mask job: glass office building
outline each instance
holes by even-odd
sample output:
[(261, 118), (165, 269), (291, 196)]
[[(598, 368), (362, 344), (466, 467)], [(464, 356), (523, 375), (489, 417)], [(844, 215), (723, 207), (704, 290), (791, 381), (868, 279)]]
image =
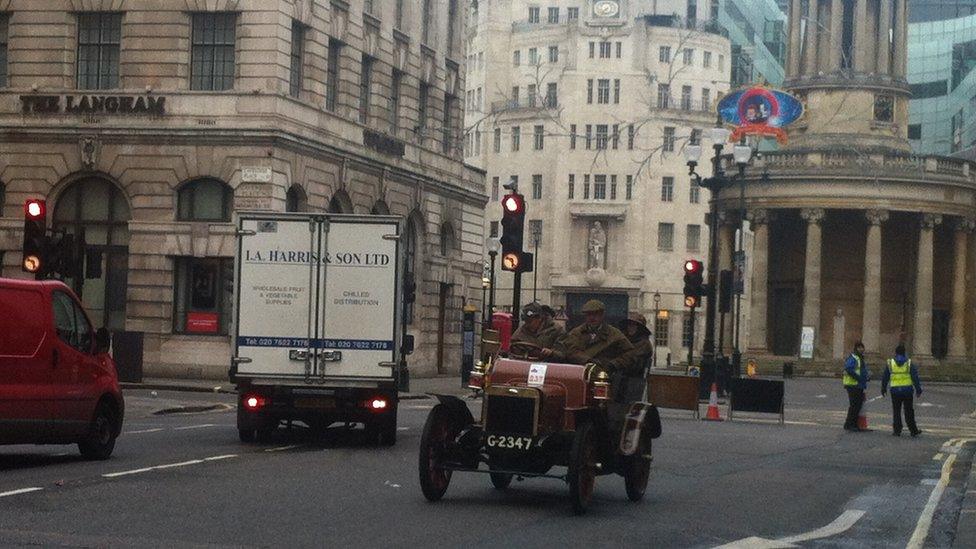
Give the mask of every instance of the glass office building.
[(718, 16), (719, 25), (726, 29), (732, 43), (731, 88), (764, 82), (776, 87), (781, 85), (785, 76), (784, 69), (787, 48), (786, 33), (787, 22), (785, 12), (780, 6), (781, 0), (724, 0), (720, 5)]

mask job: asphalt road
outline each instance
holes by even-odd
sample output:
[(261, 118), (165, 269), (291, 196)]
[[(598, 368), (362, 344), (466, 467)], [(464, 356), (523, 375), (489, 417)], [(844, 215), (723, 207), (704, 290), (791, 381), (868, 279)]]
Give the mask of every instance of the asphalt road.
[(840, 429), (846, 398), (837, 380), (800, 380), (787, 382), (787, 423), (781, 426), (769, 415), (715, 424), (694, 420), (685, 412), (665, 412), (663, 437), (655, 442), (651, 482), (646, 500), (638, 504), (627, 502), (621, 477), (598, 477), (595, 502), (586, 516), (571, 516), (565, 483), (557, 480), (526, 480), (498, 493), (483, 476), (456, 474), (443, 501), (432, 504), (423, 499), (417, 478), (417, 446), (432, 400), (412, 400), (401, 403), (398, 444), (392, 448), (366, 447), (358, 433), (340, 429), (315, 440), (303, 429), (279, 431), (271, 445), (243, 445), (237, 441), (233, 411), (227, 406), (201, 413), (154, 415), (153, 411), (180, 406), (233, 404), (233, 395), (136, 391), (127, 392), (128, 417), (113, 458), (105, 462), (82, 462), (74, 446), (0, 446), (0, 546), (371, 546), (548, 546), (699, 547), (784, 547), (788, 541), (806, 547), (905, 547), (922, 530), (928, 547), (976, 546), (976, 540), (953, 539), (975, 447), (961, 439), (976, 438), (973, 387), (929, 385), (917, 411), (924, 434), (918, 438), (890, 436), (888, 401), (873, 401), (869, 414), (874, 432), (850, 434)]

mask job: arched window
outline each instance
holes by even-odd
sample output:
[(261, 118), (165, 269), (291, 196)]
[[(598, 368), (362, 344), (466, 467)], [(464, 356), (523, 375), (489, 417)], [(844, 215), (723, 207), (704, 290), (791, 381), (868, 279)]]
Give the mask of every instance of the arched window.
[(329, 203), (328, 210), (329, 213), (342, 214), (349, 214), (353, 213), (352, 203), (348, 195), (345, 191), (339, 190), (332, 197)]
[(450, 222), (446, 222), (442, 224), (440, 234), (440, 254), (444, 257), (449, 257), (454, 249), (455, 247), (455, 236), (454, 229)]
[(103, 325), (111, 330), (124, 330), (127, 286), (128, 254), (130, 208), (122, 191), (109, 181), (97, 176), (78, 180), (71, 184), (58, 196), (53, 215), (53, 226), (57, 231), (62, 229), (77, 236), (83, 231), (90, 254), (88, 260), (99, 258), (102, 277), (84, 280), (83, 301), (97, 327)]
[(289, 188), (286, 194), (286, 212), (304, 212), (308, 211), (308, 205), (307, 196), (304, 190), (299, 185), (295, 184)]
[(378, 200), (371, 209), (371, 213), (375, 215), (390, 215), (390, 210), (387, 204), (382, 200)]
[(233, 203), (233, 189), (219, 180), (212, 178), (201, 178), (187, 183), (180, 187), (177, 198), (178, 205), (177, 212), (177, 219), (181, 221), (230, 221)]

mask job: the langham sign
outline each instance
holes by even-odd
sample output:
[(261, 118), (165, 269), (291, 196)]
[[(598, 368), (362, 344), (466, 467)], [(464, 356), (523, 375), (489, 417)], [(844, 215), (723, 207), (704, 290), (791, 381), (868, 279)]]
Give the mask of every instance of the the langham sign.
[(22, 113), (27, 114), (59, 114), (100, 115), (104, 114), (160, 116), (165, 114), (165, 97), (142, 95), (135, 96), (129, 95), (21, 95)]

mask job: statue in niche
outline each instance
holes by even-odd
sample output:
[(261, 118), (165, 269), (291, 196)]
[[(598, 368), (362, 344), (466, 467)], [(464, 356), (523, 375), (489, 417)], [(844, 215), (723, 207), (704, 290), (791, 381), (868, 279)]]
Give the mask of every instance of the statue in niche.
[(589, 232), (588, 245), (588, 269), (605, 269), (607, 236), (600, 221), (595, 221), (591, 227)]

